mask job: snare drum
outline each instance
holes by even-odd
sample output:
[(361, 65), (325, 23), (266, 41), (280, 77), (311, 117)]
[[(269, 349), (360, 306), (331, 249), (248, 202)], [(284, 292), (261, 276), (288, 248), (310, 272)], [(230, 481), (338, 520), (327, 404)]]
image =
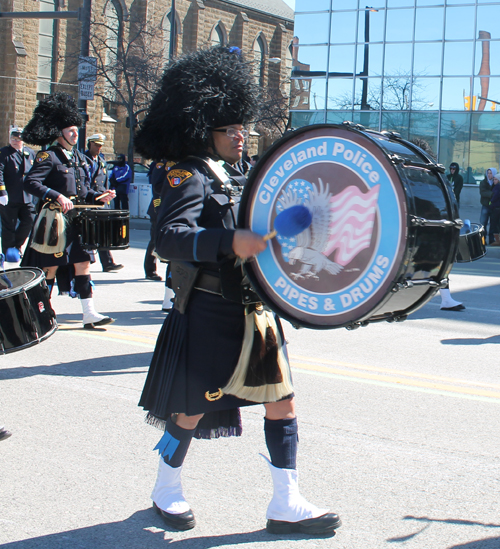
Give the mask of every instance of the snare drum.
[(456, 201), (443, 175), (444, 168), (438, 165), (421, 149), (392, 132), (376, 132), (345, 124), (309, 126), (290, 133), (273, 146), (250, 173), (239, 211), (239, 225), (263, 235), (273, 231), (275, 217), (283, 210), (299, 204), (305, 205), (312, 214), (312, 224), (298, 235), (288, 238), (279, 235), (271, 240), (266, 250), (244, 265), (250, 283), (269, 307), (295, 325), (319, 329), (346, 327), (351, 329), (379, 320), (400, 321), (426, 303), (446, 281), (456, 255), (461, 224)]
[(93, 209), (84, 210), (79, 214), (80, 228), (83, 248), (89, 250), (116, 250), (127, 249), (129, 246), (129, 225), (130, 215), (129, 211), (123, 210)]
[(471, 262), (480, 259), (486, 255), (486, 236), (484, 226), (477, 224), (471, 224), (471, 232), (463, 234), (460, 234), (459, 243), (456, 261), (459, 263)]
[(43, 341), (53, 334), (57, 328), (55, 314), (51, 307), (49, 297), (49, 290), (46, 284), (44, 273), (40, 269), (31, 267), (8, 270), (0, 273), (0, 355), (24, 349)]

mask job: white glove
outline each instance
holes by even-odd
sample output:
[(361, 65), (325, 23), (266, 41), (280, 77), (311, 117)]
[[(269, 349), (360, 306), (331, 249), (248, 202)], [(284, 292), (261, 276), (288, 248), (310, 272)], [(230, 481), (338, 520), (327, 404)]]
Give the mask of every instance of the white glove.
[(8, 203), (8, 195), (2, 195), (4, 196), (0, 196), (0, 203), (2, 206), (6, 206)]

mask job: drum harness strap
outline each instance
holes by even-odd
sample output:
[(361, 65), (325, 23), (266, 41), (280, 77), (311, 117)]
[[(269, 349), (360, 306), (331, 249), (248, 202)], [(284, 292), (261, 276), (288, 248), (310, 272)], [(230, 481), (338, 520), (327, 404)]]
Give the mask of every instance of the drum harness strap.
[[(219, 394), (230, 394), (239, 398), (256, 402), (275, 402), (293, 393), (290, 370), (283, 345), (282, 337), (278, 328), (274, 313), (265, 306), (251, 288), (248, 279), (244, 273), (239, 290), (234, 293), (234, 284), (229, 284), (226, 292), (224, 281), (233, 278), (231, 274), (236, 272), (235, 266), (241, 268), (241, 263), (228, 262), (221, 267), (221, 278), (201, 271), (194, 285), (195, 289), (217, 294), (232, 300), (240, 299), (245, 305), (245, 327), (242, 347), (236, 368), (226, 386), (219, 390)], [(206, 165), (216, 181), (220, 182), (229, 197), (242, 194), (243, 186), (232, 186), (230, 176), (221, 164), (209, 159), (200, 159)]]

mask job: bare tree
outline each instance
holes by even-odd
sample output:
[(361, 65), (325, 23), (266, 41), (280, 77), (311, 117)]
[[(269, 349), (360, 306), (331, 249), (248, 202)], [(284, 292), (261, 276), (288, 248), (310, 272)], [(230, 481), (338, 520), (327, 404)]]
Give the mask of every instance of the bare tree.
[(123, 107), (127, 114), (129, 131), (128, 156), (129, 163), (133, 163), (134, 149), (134, 134), (140, 114), (147, 110), (162, 74), (165, 59), (162, 30), (159, 26), (143, 20), (128, 22), (126, 34), (124, 26), (127, 22), (121, 21), (115, 24), (107, 18), (105, 22), (94, 20), (91, 27), (90, 55), (97, 58), (97, 78), (96, 95), (113, 104)]
[[(97, 59), (97, 78), (94, 94), (116, 107), (120, 107), (127, 113), (127, 125), (129, 133), (127, 156), (129, 165), (133, 168), (134, 146), (134, 134), (140, 115), (148, 109), (162, 76), (165, 62), (165, 49), (161, 26), (136, 17), (132, 21), (103, 14), (94, 14), (91, 24), (89, 55)], [(76, 68), (79, 56), (75, 53), (66, 56), (70, 70), (72, 65)]]
[(273, 141), (283, 135), (287, 129), (289, 118), (289, 98), (280, 88), (266, 88), (262, 90), (259, 115), (255, 123), (255, 127), (258, 132), (268, 137)]
[[(426, 110), (430, 108), (430, 104), (425, 98), (425, 84), (416, 76), (412, 76), (407, 72), (402, 71), (391, 77), (384, 77), (383, 85), (375, 86), (371, 85), (368, 90), (368, 105), (374, 110), (406, 111), (409, 110)], [(340, 95), (330, 98), (330, 102), (340, 109), (351, 109), (353, 106), (352, 94), (346, 92)], [(354, 96), (354, 106), (361, 106), (361, 91)]]

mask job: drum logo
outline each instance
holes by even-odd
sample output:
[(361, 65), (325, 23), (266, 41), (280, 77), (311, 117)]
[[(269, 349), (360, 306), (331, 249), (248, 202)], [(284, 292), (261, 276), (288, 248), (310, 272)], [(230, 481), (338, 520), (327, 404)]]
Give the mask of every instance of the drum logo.
[(264, 286), (280, 309), (298, 318), (314, 316), (316, 322), (328, 324), (336, 317), (341, 322), (358, 317), (374, 307), (391, 284), (405, 243), (406, 227), (403, 220), (405, 211), (405, 195), (399, 180), (384, 167), (384, 153), (366, 138), (361, 144), (344, 137), (324, 136), (309, 138), (277, 151), (264, 172), (260, 172), (254, 192), (254, 203), (250, 211), (250, 228), (263, 235), (274, 227), (274, 221), (281, 212), (300, 205), (308, 209), (312, 219), (308, 227), (293, 236), (277, 235), (264, 252), (257, 257), (254, 268), (260, 286)]

